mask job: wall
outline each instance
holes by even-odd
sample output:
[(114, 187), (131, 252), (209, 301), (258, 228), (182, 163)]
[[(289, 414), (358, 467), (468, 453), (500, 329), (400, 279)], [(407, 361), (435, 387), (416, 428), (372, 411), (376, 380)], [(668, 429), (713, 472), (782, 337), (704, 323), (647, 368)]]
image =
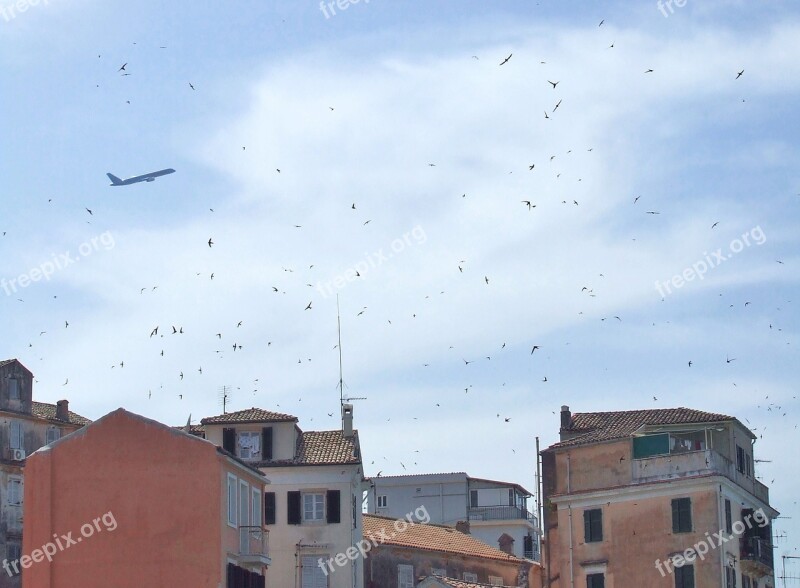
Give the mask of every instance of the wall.
[[(467, 511), (468, 499), (466, 474), (426, 475), (425, 476), (403, 477), (371, 478), (375, 488), (369, 493), (368, 512), (396, 518), (402, 518), (423, 504), (431, 518), (431, 523), (453, 525), (458, 521), (467, 520)], [(375, 501), (378, 495), (387, 495), (387, 508), (378, 509)]]
[(201, 588), (218, 588), (224, 578), (220, 565), (222, 512), (222, 473), (215, 446), (119, 410), (76, 433), (32, 455), (26, 464), (25, 507), (37, 516), (26, 517), (23, 554), (28, 554), (53, 539), (53, 534), (72, 534), (79, 538), (82, 526), (110, 512), (117, 526), (113, 531), (107, 528), (56, 554), (51, 562), (34, 563), (23, 575), (23, 588), (134, 588), (177, 585)]

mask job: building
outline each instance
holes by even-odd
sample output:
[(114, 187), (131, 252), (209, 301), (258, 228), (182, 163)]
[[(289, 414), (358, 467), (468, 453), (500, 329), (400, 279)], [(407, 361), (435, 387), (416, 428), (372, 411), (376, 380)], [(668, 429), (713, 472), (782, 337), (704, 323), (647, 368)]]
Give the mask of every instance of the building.
[(734, 417), (684, 408), (572, 414), (566, 405), (561, 410), (560, 441), (541, 452), (544, 505), (544, 559), (548, 587), (620, 588), (635, 585), (667, 588), (722, 587), (762, 588), (775, 585), (770, 522), (779, 513), (770, 506), (768, 488), (756, 479), (753, 464), (755, 435)]
[[(55, 405), (32, 401), (33, 374), (17, 359), (0, 360), (0, 555), (0, 559), (13, 560), (19, 559), (22, 548), (24, 468), (27, 456), (42, 447), (88, 424), (89, 420), (69, 410), (68, 400), (61, 400)], [(20, 580), (18, 574), (8, 575), (0, 572), (0, 588), (19, 588)]]
[(197, 588), (262, 588), (266, 585), (264, 572), (269, 563), (268, 534), (263, 525), (264, 488), (268, 482), (259, 471), (211, 443), (120, 408), (71, 435), (41, 449), (29, 457), (26, 467), (25, 499), (28, 510), (36, 514), (26, 518), (22, 557), (8, 566), (23, 568), (22, 588), (140, 588), (144, 586), (191, 586)]
[(433, 523), (454, 526), (461, 521), (469, 521), (470, 533), (479, 540), (516, 556), (534, 561), (539, 561), (539, 528), (537, 516), (527, 509), (531, 493), (518, 484), (471, 477), (462, 472), (451, 473), (371, 477), (368, 499), (368, 512), (400, 519), (420, 506), (425, 506)]
[(358, 433), (353, 427), (353, 406), (345, 403), (342, 407), (342, 429), (330, 431), (304, 431), (299, 428), (297, 417), (255, 408), (204, 418), (199, 426), (192, 427), (191, 432), (225, 448), (245, 462), (265, 473), (272, 483), (265, 497), (265, 521), (272, 533), (271, 555), (272, 563), (267, 573), (267, 583), (273, 586), (311, 588), (363, 588), (363, 565), (360, 559), (347, 558), (344, 563), (327, 570), (318, 564), (346, 552), (362, 539), (361, 503), (365, 485)]
[(482, 542), (471, 535), (449, 526), (423, 523), (426, 517), (409, 517), (404, 519), (364, 514), (364, 541), (369, 544), (365, 561), (365, 587), (370, 588), (415, 588), (421, 580), (429, 576), (456, 578), (468, 582), (499, 586), (530, 587), (539, 586), (540, 578), (539, 564), (509, 554)]

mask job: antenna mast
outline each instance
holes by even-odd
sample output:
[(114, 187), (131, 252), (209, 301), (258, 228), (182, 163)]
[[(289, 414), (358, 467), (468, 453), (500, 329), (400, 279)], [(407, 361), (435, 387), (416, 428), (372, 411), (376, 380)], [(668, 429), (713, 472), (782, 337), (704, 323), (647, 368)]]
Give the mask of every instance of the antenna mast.
[(339, 380), (340, 396), (340, 406), (344, 405), (343, 394), (343, 372), (341, 336), (341, 326), (339, 306), (339, 296), (337, 292), (337, 325), (338, 337), (339, 359), (340, 376)]

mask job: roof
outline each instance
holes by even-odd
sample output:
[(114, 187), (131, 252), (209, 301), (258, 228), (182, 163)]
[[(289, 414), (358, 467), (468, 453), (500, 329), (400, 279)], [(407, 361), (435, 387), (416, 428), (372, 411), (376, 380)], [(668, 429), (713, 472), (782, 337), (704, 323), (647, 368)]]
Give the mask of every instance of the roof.
[(734, 417), (726, 415), (695, 410), (683, 407), (678, 408), (624, 411), (583, 413), (573, 413), (568, 427), (560, 429), (562, 434), (568, 434), (573, 437), (550, 446), (549, 449), (588, 444), (625, 438), (629, 437), (643, 426), (715, 423), (727, 421), (736, 421)]
[(9, 364), (14, 362), (18, 360), (15, 359), (9, 359), (5, 360), (0, 360), (0, 367), (2, 367)]
[(340, 465), (361, 464), (360, 446), (357, 429), (353, 431), (353, 437), (345, 437), (342, 430), (334, 430), (332, 431), (317, 431), (299, 432), (294, 459), (290, 460), (277, 460), (257, 462), (258, 467), (278, 467), (288, 465)]
[(474, 582), (468, 582), (454, 578), (434, 576), (428, 576), (422, 580), (427, 582), (426, 586), (440, 586), (456, 588), (482, 588), (487, 587), (492, 588), (497, 588), (497, 585)]
[(204, 418), (200, 421), (202, 425), (211, 424), (246, 423), (273, 422), (297, 422), (297, 417), (291, 415), (269, 411), (254, 407), (252, 408), (230, 413)]
[[(31, 401), (31, 412), (33, 416), (55, 422), (63, 423), (64, 421), (56, 417), (57, 409), (56, 405), (34, 401)], [(82, 426), (90, 424), (92, 421), (78, 414), (71, 411), (68, 411), (69, 420), (65, 422), (72, 424)]]
[(518, 564), (525, 563), (525, 561), (480, 541), (469, 535), (447, 526), (421, 523), (411, 524), (401, 518), (407, 527), (402, 533), (393, 526), (397, 519), (376, 515), (362, 514), (363, 536), (371, 535), (382, 538), (381, 544), (444, 553), (448, 553), (478, 558), (495, 560)]

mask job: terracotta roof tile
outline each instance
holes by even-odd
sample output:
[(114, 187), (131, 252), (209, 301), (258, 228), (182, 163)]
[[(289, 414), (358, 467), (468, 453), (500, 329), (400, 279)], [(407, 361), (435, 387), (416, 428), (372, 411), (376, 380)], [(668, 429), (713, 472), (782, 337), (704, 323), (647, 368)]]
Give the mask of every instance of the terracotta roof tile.
[(354, 431), (353, 437), (347, 438), (340, 429), (332, 431), (315, 431), (301, 432), (297, 440), (295, 458), (291, 460), (278, 460), (258, 462), (258, 467), (278, 467), (288, 465), (344, 465), (361, 463), (360, 446), (357, 431)]
[(561, 433), (576, 435), (576, 437), (551, 445), (548, 449), (587, 444), (624, 438), (629, 437), (643, 425), (663, 425), (692, 424), (733, 421), (734, 417), (716, 413), (712, 413), (681, 407), (679, 408), (607, 412), (577, 413), (572, 415), (569, 427), (561, 429)]
[[(441, 585), (456, 588), (498, 588), (498, 586), (484, 583), (470, 582), (465, 581), (454, 578), (433, 576), (430, 576), (423, 579), (434, 578), (439, 581)], [(507, 588), (509, 587), (500, 586), (500, 588)]]
[[(57, 409), (56, 405), (34, 401), (31, 402), (31, 412), (33, 416), (44, 419), (60, 422), (65, 422), (56, 418)], [(91, 423), (92, 421), (78, 414), (68, 410), (69, 423), (83, 426)]]
[(254, 407), (249, 409), (239, 411), (210, 417), (203, 418), (200, 423), (204, 425), (209, 424), (245, 423), (268, 422), (297, 422), (297, 417), (291, 415), (269, 411)]
[[(420, 523), (407, 526), (406, 530), (402, 532), (397, 531), (394, 526), (395, 519), (376, 515), (364, 514), (362, 520), (364, 537), (370, 534), (377, 538), (383, 538), (382, 543), (388, 545), (469, 556), (473, 557), (519, 563), (524, 563), (524, 561), (478, 540), (472, 536), (458, 531), (454, 528), (441, 525), (425, 524)], [(381, 534), (382, 530), (388, 538)]]

